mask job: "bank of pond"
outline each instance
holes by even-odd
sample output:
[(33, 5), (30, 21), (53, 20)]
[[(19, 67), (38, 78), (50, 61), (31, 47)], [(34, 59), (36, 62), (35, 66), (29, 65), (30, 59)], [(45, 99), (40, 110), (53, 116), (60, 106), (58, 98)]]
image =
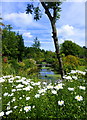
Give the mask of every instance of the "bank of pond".
[(43, 65), (42, 63), (42, 67), (40, 67), (37, 77), (39, 77), (37, 78), (43, 81), (45, 81), (49, 83), (57, 82), (61, 77), (60, 74), (59, 74), (55, 71), (53, 69), (50, 65)]

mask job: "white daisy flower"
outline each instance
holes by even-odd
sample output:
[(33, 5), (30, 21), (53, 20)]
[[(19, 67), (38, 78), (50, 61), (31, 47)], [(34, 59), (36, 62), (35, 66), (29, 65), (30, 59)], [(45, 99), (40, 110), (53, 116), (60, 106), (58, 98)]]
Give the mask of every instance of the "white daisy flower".
[(8, 96), (8, 93), (4, 93), (3, 96)]
[(26, 97), (26, 100), (29, 100), (30, 98), (31, 97)]
[(74, 88), (72, 88), (68, 87), (69, 92), (70, 91), (74, 91)]
[(14, 106), (14, 110), (15, 109), (19, 106)]
[(35, 97), (35, 98), (39, 98), (40, 96), (40, 94), (36, 94)]
[(84, 86), (79, 86), (79, 89), (86, 90), (86, 87)]
[(57, 91), (55, 90), (50, 91), (54, 94), (57, 94)]
[(0, 78), (0, 83), (4, 82), (6, 81), (2, 78)]
[(63, 89), (62, 85), (64, 84), (61, 83), (59, 84), (54, 87), (56, 90)]
[(83, 97), (78, 95), (74, 98), (78, 101), (82, 101), (83, 99)]
[(4, 114), (3, 110), (1, 113), (0, 111), (0, 116), (1, 118)]
[(53, 89), (53, 86), (52, 85), (48, 85), (47, 88), (48, 89)]
[(60, 101), (58, 101), (58, 105), (62, 106), (63, 104), (64, 106), (64, 101), (62, 100)]
[(24, 86), (25, 85), (20, 84), (16, 86), (16, 88), (20, 88)]
[(24, 109), (26, 112), (30, 111), (31, 110), (31, 106), (25, 106)]
[(77, 80), (78, 79), (77, 76), (72, 76), (73, 79)]
[(38, 90), (39, 93), (42, 94), (40, 93), (45, 93), (46, 91), (46, 89), (42, 89)]
[(8, 111), (7, 110), (6, 115), (8, 115), (13, 112), (12, 111), (12, 110)]

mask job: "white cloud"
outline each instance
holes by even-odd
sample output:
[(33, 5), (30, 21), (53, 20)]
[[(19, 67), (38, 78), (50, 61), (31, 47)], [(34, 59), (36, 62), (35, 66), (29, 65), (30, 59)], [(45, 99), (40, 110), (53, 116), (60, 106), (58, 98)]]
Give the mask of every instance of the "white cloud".
[(69, 25), (63, 25), (62, 27), (58, 29), (58, 35), (60, 39), (59, 42), (61, 43), (65, 41), (66, 40), (71, 40), (71, 41), (76, 43), (80, 45), (80, 46), (84, 46), (85, 44), (85, 30), (84, 29), (80, 29)]
[(25, 43), (34, 43), (33, 40), (24, 40)]
[(32, 38), (33, 37), (30, 32), (25, 32), (27, 33), (23, 33), (24, 38), (25, 37)]
[(13, 13), (5, 14), (3, 15), (3, 19), (6, 23), (11, 24), (14, 28), (14, 26), (18, 28), (17, 29), (21, 28), (19, 29), (23, 30), (26, 29), (24, 30), (28, 29), (32, 29), (34, 27), (38, 29), (40, 28), (44, 28), (46, 27), (42, 24), (38, 22), (33, 20), (33, 16), (30, 14), (26, 14), (26, 12), (21, 12), (17, 13)]
[(58, 34), (66, 36), (69, 36), (74, 35), (74, 30), (73, 26), (67, 25), (62, 26), (58, 31)]
[(32, 24), (33, 19), (31, 14), (26, 14), (25, 12), (23, 13), (15, 13), (5, 14), (3, 18), (4, 18), (5, 21), (9, 21), (15, 25), (15, 26), (25, 28), (27, 26)]
[(48, 42), (44, 41), (45, 42), (41, 41), (40, 43), (47, 43), (45, 44), (54, 43), (52, 42), (46, 41)]

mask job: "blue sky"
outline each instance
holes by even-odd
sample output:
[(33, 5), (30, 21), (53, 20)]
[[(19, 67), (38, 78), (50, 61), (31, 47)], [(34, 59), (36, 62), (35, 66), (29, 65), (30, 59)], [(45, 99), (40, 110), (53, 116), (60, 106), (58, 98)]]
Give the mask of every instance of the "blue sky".
[[(55, 51), (54, 45), (53, 43), (51, 27), (50, 22), (48, 18), (44, 13), (44, 9), (40, 5), (42, 12), (43, 16), (42, 17), (39, 21), (35, 21), (33, 20), (33, 16), (29, 14), (26, 14), (26, 9), (28, 2), (12, 2), (12, 0), (8, 0), (11, 2), (3, 2), (6, 0), (2, 0), (2, 2), (0, 5), (1, 7), (2, 5), (2, 13), (3, 21), (5, 24), (9, 24), (12, 25), (14, 31), (18, 32), (23, 35), (25, 46), (30, 46), (32, 45), (35, 38), (36, 37), (37, 37), (41, 44), (41, 49), (49, 50), (54, 51)], [(61, 6), (62, 10), (60, 14), (61, 14), (60, 18), (57, 22), (56, 24), (57, 28), (58, 35), (59, 41), (60, 44), (64, 42), (66, 40), (70, 40), (76, 43), (81, 46), (85, 46), (85, 2), (64, 2)], [(36, 5), (39, 3), (35, 2), (33, 3)]]

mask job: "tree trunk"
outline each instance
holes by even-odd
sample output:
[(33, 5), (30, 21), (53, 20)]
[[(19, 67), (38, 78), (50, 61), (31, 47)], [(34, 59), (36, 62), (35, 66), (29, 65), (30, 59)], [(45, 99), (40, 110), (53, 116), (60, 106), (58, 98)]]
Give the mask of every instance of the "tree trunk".
[(64, 73), (63, 66), (62, 59), (60, 55), (60, 53), (58, 41), (57, 32), (55, 23), (52, 21), (51, 20), (52, 32), (53, 36), (52, 36), (54, 41), (56, 53), (58, 61), (59, 61), (59, 65), (61, 77), (63, 80)]
[(56, 52), (57, 58), (59, 62), (60, 71), (61, 77), (63, 80), (64, 73), (62, 60), (60, 54), (59, 46), (58, 42), (57, 33), (55, 22), (56, 22), (57, 11), (55, 7), (54, 6), (53, 13), (53, 17), (51, 14), (48, 7), (46, 6), (45, 2), (41, 2), (41, 0), (40, 1), (42, 5), (45, 10), (45, 15), (46, 13), (51, 23), (53, 36), (52, 36), (54, 41)]

